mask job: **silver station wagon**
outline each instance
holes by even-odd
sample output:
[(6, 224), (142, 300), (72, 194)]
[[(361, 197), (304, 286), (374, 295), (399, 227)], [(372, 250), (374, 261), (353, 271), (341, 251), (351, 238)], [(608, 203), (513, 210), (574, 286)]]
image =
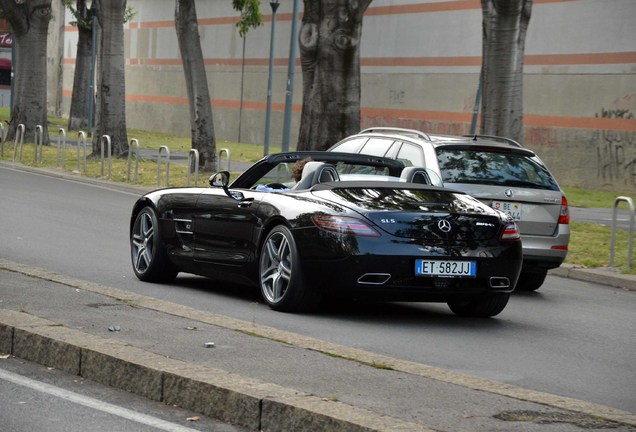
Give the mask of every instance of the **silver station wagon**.
[(530, 291), (538, 289), (543, 283), (549, 269), (559, 267), (566, 257), (570, 235), (568, 204), (564, 193), (546, 166), (534, 152), (507, 138), (480, 135), (470, 136), (454, 136), (432, 135), (415, 130), (385, 127), (366, 129), (335, 144), (328, 151), (356, 153), (387, 157), (399, 160), (408, 166), (426, 167), (430, 176), (438, 175), (445, 186), (465, 192), (494, 208), (503, 211), (515, 219), (521, 231), (524, 257), (522, 270), (516, 289)]

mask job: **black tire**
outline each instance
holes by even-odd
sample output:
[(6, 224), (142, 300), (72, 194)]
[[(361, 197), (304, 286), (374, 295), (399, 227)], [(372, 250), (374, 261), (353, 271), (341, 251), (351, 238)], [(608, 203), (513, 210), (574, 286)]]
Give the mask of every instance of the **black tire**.
[(162, 241), (160, 229), (156, 212), (150, 207), (144, 207), (137, 216), (134, 223), (130, 234), (131, 254), (132, 265), (135, 274), (140, 280), (150, 282), (170, 282), (178, 275), (178, 269), (169, 259)]
[(457, 315), (465, 317), (473, 317), (486, 318), (495, 316), (504, 310), (510, 297), (510, 293), (496, 293), (480, 298), (468, 300), (461, 300), (448, 302), (449, 308)]
[(265, 302), (274, 310), (286, 312), (300, 312), (314, 309), (319, 305), (321, 298), (319, 292), (305, 281), (297, 248), (291, 231), (285, 225), (278, 225), (268, 233), (261, 247), (259, 259), (259, 284), (262, 296)]
[(545, 280), (547, 275), (547, 269), (535, 268), (529, 270), (522, 269), (520, 276), (515, 289), (521, 291), (535, 291), (541, 287)]

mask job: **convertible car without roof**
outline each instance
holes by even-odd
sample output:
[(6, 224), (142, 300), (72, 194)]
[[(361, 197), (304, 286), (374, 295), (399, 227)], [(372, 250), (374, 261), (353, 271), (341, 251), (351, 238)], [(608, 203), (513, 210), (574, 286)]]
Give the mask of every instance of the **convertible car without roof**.
[[(518, 228), (512, 218), (483, 204), (465, 193), (439, 187), (435, 174), (422, 168), (407, 167), (400, 161), (375, 156), (329, 152), (292, 152), (267, 155), (230, 183), (228, 172), (220, 172), (210, 178), (210, 187), (167, 188), (148, 193), (135, 202), (130, 221), (130, 240), (133, 271), (140, 280), (152, 282), (170, 282), (181, 272), (196, 274), (214, 279), (259, 287), (264, 301), (274, 310), (295, 312), (313, 309), (323, 301), (345, 295), (374, 300), (446, 302), (454, 313), (463, 316), (488, 317), (496, 315), (504, 309), (517, 282), (522, 262), (522, 247)], [(294, 179), (295, 165), (304, 163), (299, 181)]]

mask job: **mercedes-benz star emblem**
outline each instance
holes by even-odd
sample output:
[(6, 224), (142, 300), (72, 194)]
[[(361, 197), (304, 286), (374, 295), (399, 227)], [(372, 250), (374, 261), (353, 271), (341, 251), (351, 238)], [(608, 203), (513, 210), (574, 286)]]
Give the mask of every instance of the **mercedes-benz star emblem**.
[(511, 197), (513, 196), (513, 192), (512, 189), (507, 189), (504, 191), (504, 195), (507, 197)]
[(438, 228), (443, 232), (447, 233), (451, 231), (451, 225), (449, 221), (445, 219), (443, 219), (438, 222)]

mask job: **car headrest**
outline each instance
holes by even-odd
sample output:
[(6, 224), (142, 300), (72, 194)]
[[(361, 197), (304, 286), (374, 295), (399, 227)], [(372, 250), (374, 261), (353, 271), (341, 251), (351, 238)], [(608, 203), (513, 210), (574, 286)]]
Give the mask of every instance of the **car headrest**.
[(305, 164), (302, 172), (301, 179), (292, 189), (295, 190), (306, 190), (317, 184), (328, 182), (339, 181), (339, 175), (334, 165), (323, 162), (311, 161)]
[(428, 173), (426, 169), (419, 167), (404, 167), (401, 173), (400, 178), (407, 182), (413, 183), (426, 184), (430, 185), (432, 182)]

